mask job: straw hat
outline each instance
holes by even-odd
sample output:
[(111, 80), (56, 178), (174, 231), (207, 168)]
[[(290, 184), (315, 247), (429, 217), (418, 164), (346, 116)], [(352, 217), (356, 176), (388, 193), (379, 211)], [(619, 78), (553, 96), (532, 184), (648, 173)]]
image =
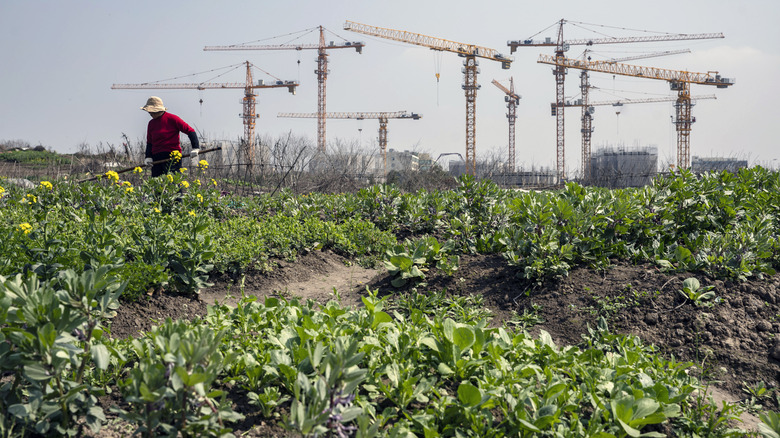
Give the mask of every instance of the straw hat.
[(163, 102), (161, 98), (155, 96), (151, 96), (147, 101), (145, 106), (141, 107), (142, 110), (152, 113), (166, 111), (166, 109), (163, 105)]

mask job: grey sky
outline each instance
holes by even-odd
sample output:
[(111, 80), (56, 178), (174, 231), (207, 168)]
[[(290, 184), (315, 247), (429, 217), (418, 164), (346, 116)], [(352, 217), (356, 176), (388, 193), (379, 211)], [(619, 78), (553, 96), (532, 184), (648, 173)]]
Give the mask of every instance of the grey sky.
[[(250, 42), (282, 44), (293, 38), (258, 41), (323, 25), (329, 31), (327, 41), (358, 40), (367, 43), (362, 55), (347, 49), (329, 50), (327, 111), (409, 111), (423, 114), (421, 121), (390, 120), (389, 147), (403, 150), (415, 148), (433, 153), (465, 152), (465, 98), (462, 88), (462, 59), (451, 53), (436, 54), (428, 49), (360, 35), (341, 29), (346, 20), (495, 48), (508, 56), (507, 41), (527, 38), (561, 20), (674, 33), (724, 32), (726, 39), (592, 47), (599, 58), (690, 48), (692, 53), (629, 63), (700, 72), (716, 71), (737, 81), (728, 89), (692, 85), (692, 95), (717, 94), (717, 100), (703, 100), (693, 108), (692, 155), (740, 156), (765, 165), (778, 158), (775, 105), (780, 99), (780, 86), (774, 76), (780, 69), (780, 2), (769, 0), (743, 2), (725, 1), (503, 1), (251, 1), (22, 1), (0, 1), (0, 140), (21, 139), (63, 152), (74, 152), (80, 143), (121, 143), (122, 132), (134, 141), (143, 139), (148, 116), (139, 109), (149, 95), (160, 95), (171, 112), (179, 115), (210, 139), (238, 139), (243, 133), (239, 90), (110, 90), (112, 83), (141, 83), (183, 76), (249, 61), (282, 80), (300, 80), (297, 96), (280, 89), (259, 90), (257, 134), (277, 136), (290, 132), (315, 139), (315, 119), (278, 119), (278, 112), (316, 112), (316, 51), (203, 52), (203, 46)], [(476, 157), (489, 153), (506, 154), (507, 126), (503, 93), (490, 83), (514, 77), (516, 91), (523, 97), (518, 107), (516, 156), (519, 166), (555, 166), (555, 124), (549, 108), (556, 92), (550, 66), (536, 63), (539, 53), (553, 54), (550, 48), (520, 48), (511, 69), (503, 71), (497, 63), (482, 59), (477, 102)], [(593, 145), (657, 145), (662, 162), (674, 162), (677, 138), (671, 123), (672, 103), (624, 105), (618, 117), (610, 106), (595, 109)], [(642, 98), (672, 95), (666, 82), (592, 73), (590, 82), (599, 88), (590, 99)], [(376, 145), (377, 121), (328, 120), (327, 140), (361, 141), (364, 146)], [(579, 109), (566, 112), (566, 166), (576, 171), (580, 160)], [(566, 80), (566, 96), (574, 98), (579, 94), (579, 72), (571, 70)], [(613, 36), (647, 35), (630, 30), (585, 26)], [(566, 25), (566, 39), (597, 35), (580, 27)], [(215, 81), (244, 82), (244, 71), (240, 69)], [(313, 31), (295, 41), (314, 44), (319, 36)], [(573, 46), (567, 56), (580, 57), (583, 47)], [(203, 75), (175, 81), (196, 82), (211, 78)], [(555, 38), (555, 26), (536, 36)], [(441, 78), (437, 85), (434, 72), (439, 61)]]

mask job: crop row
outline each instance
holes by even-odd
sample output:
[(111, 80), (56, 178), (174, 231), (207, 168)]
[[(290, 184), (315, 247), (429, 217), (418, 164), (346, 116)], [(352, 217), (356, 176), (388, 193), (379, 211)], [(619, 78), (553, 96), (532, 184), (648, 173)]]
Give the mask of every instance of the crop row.
[(364, 297), (362, 308), (345, 308), (333, 300), (323, 307), (309, 301), (246, 297), (235, 307), (211, 306), (206, 317), (192, 321), (165, 321), (137, 339), (118, 340), (105, 337), (103, 325), (111, 318), (124, 286), (104, 267), (79, 274), (67, 269), (46, 282), (34, 276), (0, 279), (0, 370), (4, 377), (0, 392), (0, 407), (6, 414), (0, 426), (4, 436), (82, 436), (87, 426), (97, 433), (107, 418), (96, 398), (113, 388), (123, 399), (111, 409), (143, 436), (231, 436), (231, 424), (245, 417), (231, 408), (236, 396), (248, 398), (255, 417), (278, 422), (307, 436), (340, 436), (617, 437), (657, 437), (668, 431), (680, 436), (739, 436), (745, 432), (727, 427), (739, 412), (734, 405), (714, 406), (702, 401), (703, 386), (686, 371), (691, 364), (662, 359), (635, 337), (610, 334), (603, 319), (587, 336), (581, 348), (556, 346), (544, 331), (535, 339), (522, 330), (488, 326), (486, 316), (469, 310), (474, 308), (440, 296), (424, 294), (390, 302), (371, 293)]

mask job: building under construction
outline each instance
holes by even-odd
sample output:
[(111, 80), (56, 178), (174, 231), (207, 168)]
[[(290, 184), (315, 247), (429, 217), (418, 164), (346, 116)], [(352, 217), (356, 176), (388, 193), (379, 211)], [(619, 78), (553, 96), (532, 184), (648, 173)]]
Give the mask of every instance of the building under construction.
[(657, 171), (658, 154), (656, 147), (639, 147), (629, 148), (622, 146), (616, 147), (603, 147), (591, 155), (591, 174), (590, 181), (585, 181), (586, 184), (610, 188), (641, 187), (650, 184)]

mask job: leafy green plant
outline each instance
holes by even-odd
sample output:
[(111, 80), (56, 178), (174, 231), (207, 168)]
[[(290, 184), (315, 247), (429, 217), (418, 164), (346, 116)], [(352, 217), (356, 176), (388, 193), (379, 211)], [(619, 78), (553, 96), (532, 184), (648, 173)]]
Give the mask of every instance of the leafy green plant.
[(693, 302), (697, 306), (703, 306), (710, 307), (714, 305), (716, 296), (714, 291), (711, 290), (715, 287), (711, 286), (702, 287), (697, 279), (692, 277), (683, 281), (683, 288), (679, 292), (684, 298)]
[(764, 438), (780, 438), (780, 416), (778, 413), (771, 411), (767, 412), (758, 414), (761, 422), (758, 426), (759, 432)]
[(450, 276), (458, 269), (459, 257), (449, 255), (454, 248), (454, 243), (450, 240), (442, 246), (433, 236), (427, 236), (414, 242), (407, 239), (403, 245), (397, 245), (392, 249), (387, 250), (385, 259), (382, 261), (392, 278), (391, 284), (396, 287), (401, 287), (409, 281), (420, 281), (425, 279), (425, 273), (432, 264)]
[(85, 376), (91, 368), (107, 369), (112, 353), (101, 341), (103, 334), (102, 324), (113, 315), (124, 285), (104, 266), (95, 271), (87, 271), (79, 275), (72, 271), (61, 271), (55, 279), (42, 282), (33, 274), (24, 279), (20, 274), (11, 280), (0, 276), (0, 301), (3, 305), (0, 339), (4, 340), (0, 346), (0, 371), (13, 377), (11, 381), (0, 388), (0, 405), (10, 421), (28, 432), (44, 435), (73, 436), (82, 434), (84, 426), (98, 432), (106, 418), (95, 397), (103, 393), (103, 389), (86, 383)]
[(352, 405), (359, 384), (365, 379), (366, 370), (357, 367), (363, 357), (363, 353), (358, 352), (358, 341), (336, 338), (333, 351), (325, 354), (322, 344), (317, 344), (309, 355), (312, 367), (316, 370), (316, 375), (312, 380), (303, 373), (299, 373), (294, 390), (294, 399), (290, 408), (289, 426), (306, 436), (316, 436), (327, 433), (342, 436), (356, 428), (345, 424), (352, 422), (363, 411), (360, 407)]
[(187, 436), (220, 436), (231, 432), (223, 423), (240, 419), (244, 416), (233, 411), (223, 391), (209, 389), (222, 370), (235, 357), (223, 355), (219, 348), (224, 332), (215, 332), (208, 327), (200, 326), (193, 327), (183, 320), (175, 322), (168, 319), (164, 324), (147, 333), (146, 338), (132, 341), (133, 352), (139, 359), (128, 378), (120, 382), (120, 388), (132, 410), (116, 409), (122, 418), (137, 425), (136, 433), (149, 437), (180, 434)]

